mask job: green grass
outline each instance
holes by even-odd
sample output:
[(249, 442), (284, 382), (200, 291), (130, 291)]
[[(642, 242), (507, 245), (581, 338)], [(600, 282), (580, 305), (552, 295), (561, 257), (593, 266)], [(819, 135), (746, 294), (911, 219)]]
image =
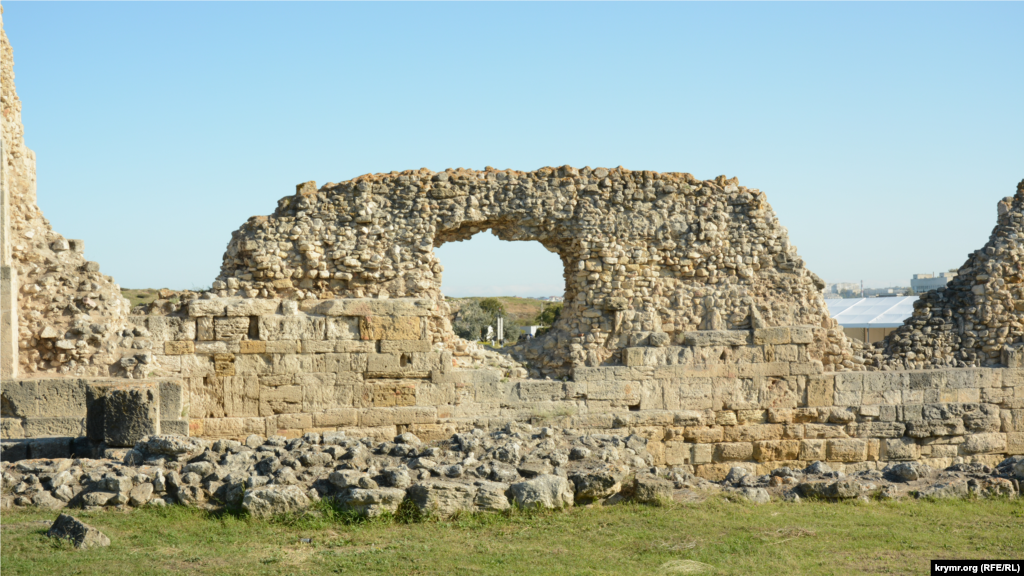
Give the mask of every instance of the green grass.
[(158, 290), (154, 289), (122, 289), (121, 292), (123, 297), (127, 298), (130, 302), (131, 307), (150, 303), (157, 299), (158, 295)]
[[(369, 575), (446, 574), (587, 575), (612, 574), (927, 574), (930, 558), (1019, 559), (1024, 548), (1024, 500), (928, 501), (835, 504), (819, 502), (755, 505), (714, 499), (698, 504), (673, 504), (657, 507), (623, 505), (574, 509), (564, 512), (469, 515), (451, 520), (404, 523), (393, 519), (354, 523), (323, 507), (319, 517), (289, 517), (266, 521), (177, 507), (139, 510), (130, 513), (74, 511), (75, 515), (105, 532), (113, 540), (109, 548), (79, 551), (49, 541), (43, 534), (57, 513), (38, 511), (5, 511), (2, 518), (3, 574), (187, 574), (364, 574)], [(301, 544), (299, 538), (313, 538), (312, 544)]]

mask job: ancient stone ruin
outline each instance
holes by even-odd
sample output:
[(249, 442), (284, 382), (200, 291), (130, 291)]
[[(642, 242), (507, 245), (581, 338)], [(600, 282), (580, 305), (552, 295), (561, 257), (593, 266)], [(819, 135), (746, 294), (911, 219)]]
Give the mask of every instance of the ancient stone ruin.
[[(77, 455), (146, 458), (153, 438), (195, 437), (223, 441), (214, 452), (231, 461), (242, 439), (272, 454), (299, 437), (312, 452), (325, 452), (328, 433), (347, 450), (376, 447), (405, 433), (429, 443), (460, 435), (516, 434), (517, 426), (544, 426), (589, 449), (617, 448), (599, 459), (627, 466), (656, 466), (719, 481), (739, 467), (761, 475), (823, 461), (847, 473), (877, 471), (911, 460), (938, 470), (950, 466), (994, 466), (1010, 455), (1024, 454), (1024, 286), (1021, 268), (1024, 185), (999, 205), (999, 222), (986, 246), (971, 256), (949, 287), (923, 295), (913, 317), (876, 348), (849, 341), (826, 312), (820, 279), (807, 270), (762, 192), (724, 177), (704, 181), (687, 174), (567, 166), (527, 171), (420, 170), (371, 175), (336, 184), (303, 183), (268, 216), (254, 216), (231, 235), (220, 272), (210, 292), (165, 298), (131, 311), (113, 280), (84, 258), (83, 243), (54, 233), (36, 205), (34, 155), (25, 147), (10, 46), (3, 35), (2, 67), (2, 333), (2, 443), (4, 460)], [(508, 350), (488, 350), (454, 335), (435, 247), (489, 230), (505, 240), (534, 240), (559, 255), (565, 267), (565, 310), (548, 334)], [(196, 476), (171, 492), (211, 498), (227, 481)], [(527, 455), (505, 451), (492, 456), (524, 473)], [(543, 474), (565, 472), (549, 446)], [(397, 450), (404, 459), (387, 464), (408, 468), (416, 451)]]

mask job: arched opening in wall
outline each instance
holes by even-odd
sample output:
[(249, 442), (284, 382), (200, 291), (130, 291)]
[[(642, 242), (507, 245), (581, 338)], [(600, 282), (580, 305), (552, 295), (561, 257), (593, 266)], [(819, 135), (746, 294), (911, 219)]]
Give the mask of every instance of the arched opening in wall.
[(504, 309), (505, 342), (512, 344), (520, 338), (533, 337), (549, 321), (553, 311), (544, 312), (547, 307), (557, 308), (565, 297), (565, 266), (560, 255), (549, 250), (540, 241), (504, 241), (487, 229), (466, 227), (438, 239), (435, 255), (443, 266), (441, 290), (455, 310), (453, 328), (457, 335), (468, 340), (482, 340), (488, 337), (487, 326), (494, 328), (494, 299)]

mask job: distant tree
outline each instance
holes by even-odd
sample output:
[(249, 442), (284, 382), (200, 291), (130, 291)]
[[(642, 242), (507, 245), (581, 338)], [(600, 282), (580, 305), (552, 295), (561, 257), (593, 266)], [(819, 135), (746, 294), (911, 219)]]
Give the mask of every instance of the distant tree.
[(486, 312), (494, 317), (505, 316), (506, 312), (504, 305), (496, 298), (486, 298), (479, 301), (479, 307)]
[(482, 339), (486, 332), (486, 327), (491, 324), (492, 316), (481, 308), (478, 302), (471, 300), (467, 300), (460, 303), (462, 304), (452, 323), (453, 331), (459, 336), (467, 340), (478, 341)]
[(559, 318), (563, 307), (563, 303), (556, 303), (545, 306), (535, 319), (535, 322), (540, 325), (549, 326), (553, 325)]

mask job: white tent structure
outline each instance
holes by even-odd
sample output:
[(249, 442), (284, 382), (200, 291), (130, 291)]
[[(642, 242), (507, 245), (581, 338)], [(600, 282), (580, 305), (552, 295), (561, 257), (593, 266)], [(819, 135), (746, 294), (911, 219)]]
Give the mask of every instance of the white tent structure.
[(847, 336), (869, 343), (878, 341), (903, 324), (904, 320), (913, 314), (913, 304), (919, 298), (916, 296), (900, 297), (831, 299), (825, 299), (831, 317), (842, 326)]

